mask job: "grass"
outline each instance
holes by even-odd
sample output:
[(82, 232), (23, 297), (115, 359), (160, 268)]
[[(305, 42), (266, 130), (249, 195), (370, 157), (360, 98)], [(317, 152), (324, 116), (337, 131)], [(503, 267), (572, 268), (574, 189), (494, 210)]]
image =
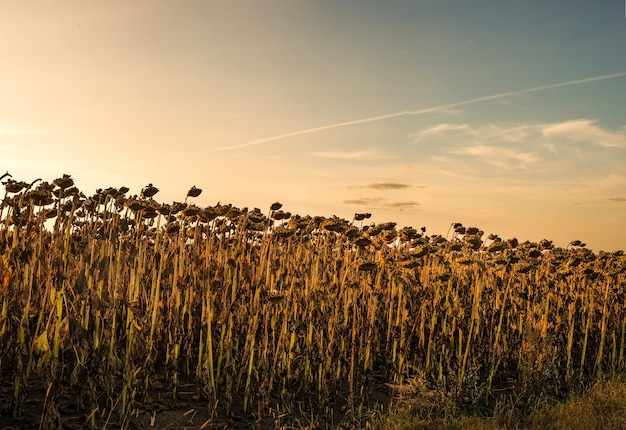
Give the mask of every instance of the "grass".
[(487, 430), (503, 429), (556, 430), (586, 430), (621, 429), (626, 428), (626, 381), (623, 376), (596, 382), (592, 387), (581, 393), (573, 395), (560, 403), (550, 398), (536, 399), (533, 405), (527, 405), (521, 408), (517, 405), (505, 400), (496, 409), (494, 416), (487, 417), (465, 414), (459, 411), (453, 402), (437, 396), (433, 396), (428, 393), (398, 398), (388, 414), (378, 418), (373, 425), (373, 429), (406, 430), (431, 430), (464, 429)]

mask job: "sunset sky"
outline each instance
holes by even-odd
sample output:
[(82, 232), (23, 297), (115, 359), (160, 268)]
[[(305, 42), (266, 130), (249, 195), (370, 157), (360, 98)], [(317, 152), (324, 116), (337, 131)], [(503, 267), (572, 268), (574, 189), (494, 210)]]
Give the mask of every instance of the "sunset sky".
[(0, 17), (0, 170), (10, 172), (15, 180), (53, 179), (67, 172), (87, 195), (99, 188), (128, 186), (134, 194), (149, 182), (162, 189), (154, 198), (162, 202), (182, 201), (192, 184), (205, 190), (194, 202), (202, 206), (224, 203), (266, 210), (277, 200), (292, 213), (352, 218), (355, 212), (372, 212), (374, 222), (392, 221), (444, 235), (453, 221), (518, 240), (552, 239), (560, 247), (577, 238), (596, 251), (626, 249), (626, 20), (623, 0), (540, 0), (518, 1), (486, 0), (186, 1), (56, 1), (2, 2)]

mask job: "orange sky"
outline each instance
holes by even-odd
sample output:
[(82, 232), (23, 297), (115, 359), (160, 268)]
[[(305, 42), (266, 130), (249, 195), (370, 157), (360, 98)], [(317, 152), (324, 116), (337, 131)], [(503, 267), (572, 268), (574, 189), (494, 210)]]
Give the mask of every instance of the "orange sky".
[(163, 190), (156, 197), (163, 201), (182, 200), (191, 184), (205, 189), (197, 204), (231, 203), (265, 210), (277, 199), (292, 213), (350, 217), (356, 212), (371, 212), (375, 222), (394, 221), (444, 235), (452, 221), (477, 226), (489, 233), (526, 240), (553, 239), (560, 247), (578, 238), (595, 250), (626, 249), (626, 100), (626, 57), (623, 42), (626, 38), (623, 4), (573, 5), (569, 2), (484, 2), (470, 6), (461, 1), (337, 2), (179, 1), (93, 2), (7, 3), (0, 18), (0, 166), (18, 180), (52, 179), (69, 172), (86, 194), (105, 186), (129, 186), (134, 194), (150, 181)]

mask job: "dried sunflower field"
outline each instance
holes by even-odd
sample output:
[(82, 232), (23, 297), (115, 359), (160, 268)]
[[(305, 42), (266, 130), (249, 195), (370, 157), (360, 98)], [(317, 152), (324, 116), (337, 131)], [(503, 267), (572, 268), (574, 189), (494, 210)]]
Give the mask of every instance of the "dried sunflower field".
[(275, 202), (266, 211), (223, 205), (200, 207), (188, 201), (202, 192), (193, 186), (182, 203), (159, 203), (153, 198), (159, 190), (150, 183), (139, 195), (128, 196), (129, 189), (106, 188), (86, 197), (67, 174), (49, 183), (16, 181), (6, 174), (0, 216), (0, 424), (20, 423), (45, 428), (149, 428), (167, 406), (187, 401), (186, 428), (257, 427), (261, 428), (326, 427), (364, 427), (398, 395), (437, 396), (451, 400), (461, 409), (489, 414), (502, 392), (519, 405), (537, 398), (560, 398), (603, 377), (622, 374), (626, 367), (626, 258), (621, 251), (593, 253), (577, 240), (560, 249), (547, 240), (536, 243), (505, 240), (474, 227), (452, 224), (446, 238), (392, 223), (362, 225), (370, 214), (356, 214), (353, 220), (292, 215)]

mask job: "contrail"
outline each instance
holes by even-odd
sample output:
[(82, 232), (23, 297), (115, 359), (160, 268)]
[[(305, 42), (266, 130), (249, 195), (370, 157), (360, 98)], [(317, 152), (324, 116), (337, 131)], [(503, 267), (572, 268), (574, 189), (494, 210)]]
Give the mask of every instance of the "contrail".
[(194, 155), (204, 153), (233, 150), (275, 141), (291, 137), (327, 130), (359, 124), (374, 122), (404, 116), (409, 116), (435, 112), (447, 109), (491, 100), (550, 89), (581, 84), (626, 76), (626, 72), (616, 73), (564, 82), (540, 86), (516, 91), (506, 92), (496, 94), (467, 100), (414, 111), (404, 111), (354, 120), (305, 129), (288, 133), (273, 136), (236, 145), (209, 149), (191, 153), (187, 153), (183, 155)]
[(580, 84), (597, 81), (611, 79), (623, 76), (626, 76), (626, 72), (621, 72), (619, 73), (611, 74), (600, 76), (553, 84), (546, 85), (522, 90), (500, 93), (493, 95), (463, 101), (421, 110), (408, 112), (408, 115), (414, 115), (438, 111), (446, 109), (485, 101), (512, 96), (541, 91), (549, 89)]

